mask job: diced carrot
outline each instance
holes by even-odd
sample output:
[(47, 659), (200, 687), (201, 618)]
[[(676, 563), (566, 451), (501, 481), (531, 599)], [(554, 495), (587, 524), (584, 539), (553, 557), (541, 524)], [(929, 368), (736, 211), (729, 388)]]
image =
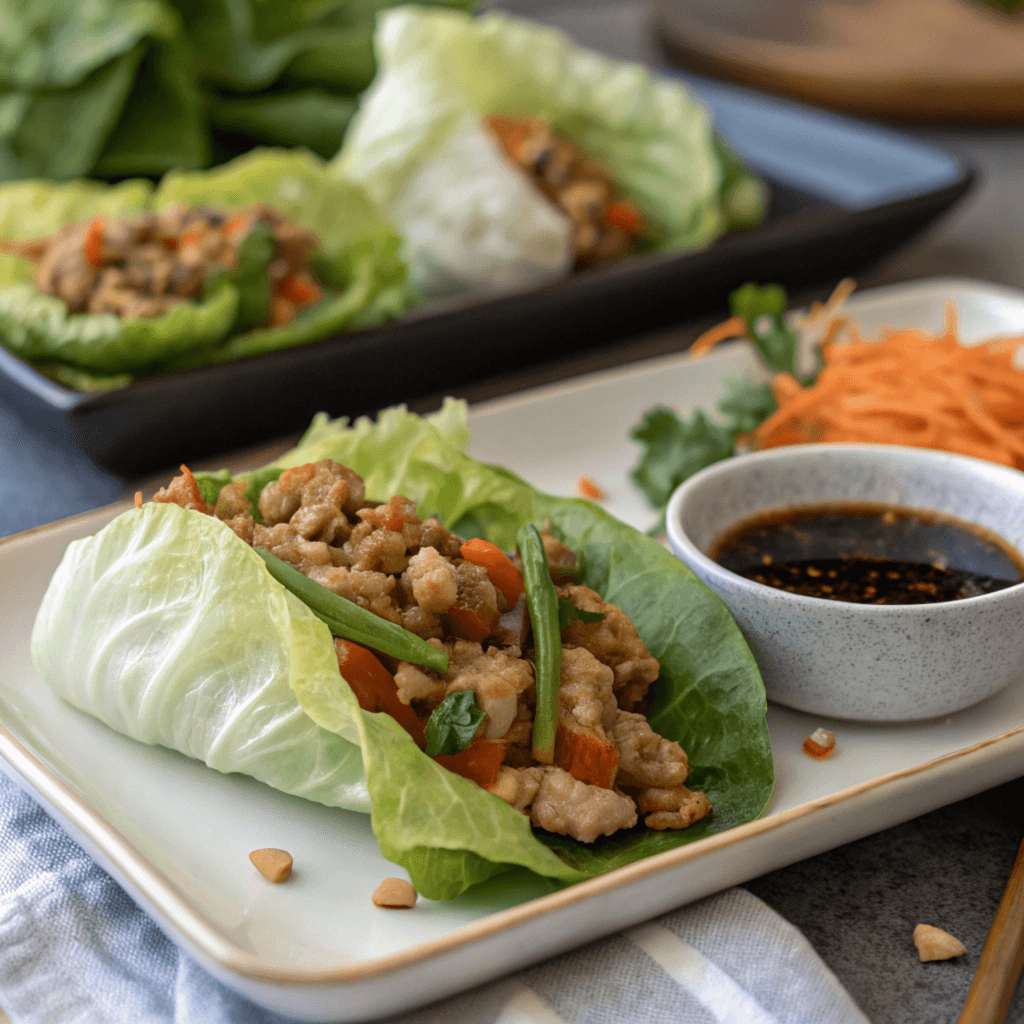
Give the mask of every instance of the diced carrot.
[(230, 238), (247, 232), (251, 224), (253, 219), (251, 211), (243, 210), (237, 213), (227, 220), (221, 226), (221, 231)]
[(602, 740), (596, 735), (567, 728), (563, 723), (559, 723), (556, 734), (554, 765), (568, 772), (575, 778), (587, 784), (609, 789), (613, 788), (618, 768), (618, 760), (614, 744)]
[(585, 474), (580, 476), (577, 482), (577, 491), (581, 496), (594, 501), (601, 501), (605, 499), (607, 495), (591, 476)]
[(494, 785), (497, 780), (500, 768), (507, 753), (509, 742), (502, 740), (488, 740), (477, 735), (470, 746), (453, 755), (436, 755), (433, 759), (445, 768), (486, 788)]
[(610, 225), (617, 226), (632, 234), (639, 234), (643, 228), (643, 218), (642, 214), (636, 205), (626, 200), (620, 200), (611, 204), (604, 213), (604, 221)]
[(94, 268), (101, 269), (104, 265), (102, 257), (103, 237), (106, 224), (105, 218), (97, 216), (90, 222), (87, 232), (84, 248), (86, 261)]
[(454, 631), (465, 639), (479, 642), (492, 634), (497, 625), (500, 615), (488, 622), (475, 610), (456, 600), (447, 613), (447, 617)]
[(425, 745), (425, 726), (410, 706), (406, 705), (399, 699), (395, 680), (371, 650), (346, 639), (336, 637), (334, 643), (340, 672), (353, 691), (362, 709), (371, 712), (385, 712), (397, 721), (421, 747)]
[(514, 607), (519, 598), (524, 592), (524, 585), (522, 575), (508, 556), (499, 548), (491, 542), (478, 538), (474, 538), (461, 545), (460, 552), (462, 558), (485, 569), (492, 584), (503, 594), (509, 608)]
[(280, 294), (273, 294), (271, 301), (271, 309), (269, 321), (269, 326), (273, 327), (286, 325), (295, 319), (297, 312), (295, 304)]
[(296, 306), (300, 306), (319, 301), (322, 297), (322, 291), (318, 284), (307, 274), (301, 276), (293, 275), (285, 277), (277, 281), (275, 287), (276, 292)]
[(177, 240), (177, 247), (182, 247), (198, 241), (202, 237), (207, 227), (203, 224), (197, 224), (182, 234)]

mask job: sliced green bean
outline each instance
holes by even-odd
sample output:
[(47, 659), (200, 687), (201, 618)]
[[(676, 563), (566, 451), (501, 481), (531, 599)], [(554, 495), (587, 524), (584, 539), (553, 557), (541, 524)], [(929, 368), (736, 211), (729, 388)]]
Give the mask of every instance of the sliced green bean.
[(539, 532), (531, 523), (521, 528), (517, 536), (517, 544), (522, 563), (526, 598), (535, 645), (536, 707), (534, 722), (532, 747), (534, 759), (549, 764), (553, 762), (558, 718), (560, 673), (562, 652), (557, 595), (551, 577), (545, 549)]
[(264, 548), (256, 547), (255, 551), (263, 558), (272, 576), (300, 600), (338, 636), (374, 649), (403, 661), (427, 667), (443, 673), (448, 667), (447, 655), (413, 633), (328, 590)]

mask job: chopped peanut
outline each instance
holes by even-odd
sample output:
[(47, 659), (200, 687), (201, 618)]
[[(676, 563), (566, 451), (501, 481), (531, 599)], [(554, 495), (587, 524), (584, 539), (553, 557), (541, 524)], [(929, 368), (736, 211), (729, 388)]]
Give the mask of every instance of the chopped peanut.
[(395, 878), (387, 878), (373, 891), (372, 898), (374, 905), (381, 907), (399, 909), (408, 909), (414, 907), (417, 901), (418, 895), (412, 884), (406, 880)]
[(577, 493), (583, 497), (598, 502), (607, 498), (607, 494), (596, 482), (590, 475), (581, 475), (577, 482)]
[(249, 855), (249, 859), (261, 874), (273, 883), (281, 883), (287, 880), (290, 876), (293, 864), (293, 857), (284, 850), (273, 848), (263, 848), (254, 851)]
[(956, 938), (944, 930), (925, 924), (918, 924), (915, 928), (913, 934), (913, 941), (918, 950), (921, 962), (937, 960), (945, 960), (963, 955), (966, 951), (966, 947)]
[(819, 728), (804, 740), (802, 747), (805, 754), (815, 759), (823, 759), (831, 755), (835, 747), (835, 736), (829, 729)]

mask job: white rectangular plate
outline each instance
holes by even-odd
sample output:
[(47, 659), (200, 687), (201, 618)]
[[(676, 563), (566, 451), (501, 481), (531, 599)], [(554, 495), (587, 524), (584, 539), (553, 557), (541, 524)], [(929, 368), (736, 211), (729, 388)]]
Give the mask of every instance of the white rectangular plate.
[[(558, 892), (541, 879), (505, 875), (449, 904), (421, 900), (413, 912), (389, 912), (373, 907), (369, 895), (381, 879), (397, 872), (378, 852), (367, 817), (288, 797), (243, 776), (224, 776), (174, 752), (133, 742), (57, 700), (30, 667), (29, 638), (39, 600), (68, 542), (96, 531), (125, 507), (115, 506), (8, 539), (0, 545), (0, 767), (46, 805), (178, 943), (226, 983), (267, 1007), (310, 1021), (367, 1019), (437, 999), (713, 892), (962, 798), (1024, 773), (1024, 678), (987, 702), (949, 718), (910, 725), (831, 723), (773, 705), (768, 713), (778, 780), (768, 814), (757, 821)], [(581, 474), (591, 475), (608, 493), (608, 509), (643, 529), (655, 519), (627, 478), (638, 452), (628, 438), (629, 430), (652, 405), (713, 409), (728, 379), (759, 374), (748, 348), (733, 344), (697, 362), (676, 356), (581, 378), (472, 409), (473, 455), (508, 466), (545, 491), (571, 495)], [(1024, 330), (1024, 293), (960, 280), (943, 280), (877, 290), (856, 297), (849, 306), (868, 331), (886, 324), (940, 328), (944, 301), (955, 300), (966, 340)], [(271, 886), (250, 867), (248, 852), (264, 845), (290, 850), (296, 873), (286, 885)], [(803, 738), (821, 724), (831, 724), (837, 734), (837, 753), (825, 762), (811, 761), (800, 752)]]

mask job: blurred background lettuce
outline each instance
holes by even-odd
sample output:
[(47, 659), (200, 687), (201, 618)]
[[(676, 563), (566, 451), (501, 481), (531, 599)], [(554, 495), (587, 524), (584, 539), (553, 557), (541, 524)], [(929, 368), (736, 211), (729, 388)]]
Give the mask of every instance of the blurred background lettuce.
[[(221, 162), (259, 145), (303, 145), (328, 158), (338, 150), (357, 97), (374, 76), (372, 34), (377, 11), (393, 6), (396, 0), (79, 0), (0, 0), (0, 181), (27, 178), (71, 179), (84, 176), (116, 179), (139, 175), (156, 177), (173, 168), (197, 169)], [(431, 6), (469, 8), (473, 0), (432, 0)]]

